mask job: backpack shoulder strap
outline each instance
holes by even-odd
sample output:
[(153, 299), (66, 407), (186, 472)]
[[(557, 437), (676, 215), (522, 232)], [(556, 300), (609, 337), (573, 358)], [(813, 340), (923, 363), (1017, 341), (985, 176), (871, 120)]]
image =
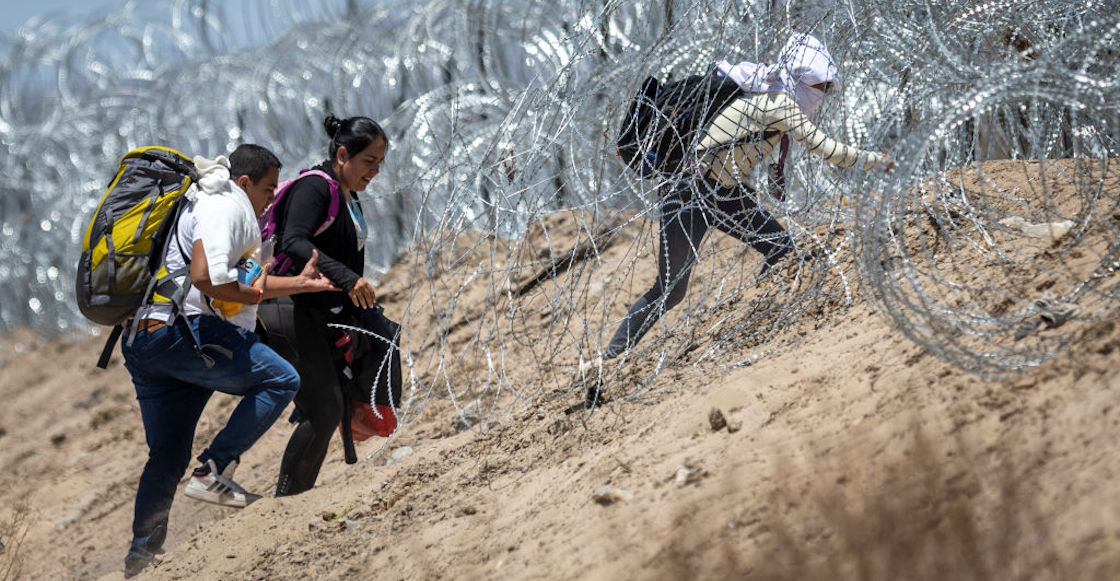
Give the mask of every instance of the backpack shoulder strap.
[(124, 324), (119, 324), (114, 326), (109, 336), (106, 341), (99, 358), (96, 367), (103, 369), (107, 369), (108, 363), (114, 348), (118, 341), (124, 329)]
[(329, 187), (331, 195), (326, 219), (315, 232), (316, 236), (325, 231), (333, 222), (336, 219), (341, 207), (341, 193), (338, 181), (322, 170), (316, 169), (303, 170), (296, 179), (311, 175), (317, 176), (323, 178), (327, 183)]
[[(289, 192), (296, 182), (307, 176), (313, 176), (320, 177), (327, 182), (329, 189), (329, 202), (325, 219), (314, 232), (313, 237), (321, 234), (334, 222), (340, 210), (342, 196), (338, 182), (326, 172), (318, 169), (304, 169), (295, 177), (282, 183), (278, 188), (274, 202), (265, 211), (261, 218), (261, 228), (262, 238), (266, 240), (276, 239), (282, 227), (279, 222), (284, 218), (274, 215), (276, 208), (286, 205)], [(286, 273), (292, 262), (290, 257), (278, 248), (274, 256), (274, 261), (271, 273), (281, 275)]]

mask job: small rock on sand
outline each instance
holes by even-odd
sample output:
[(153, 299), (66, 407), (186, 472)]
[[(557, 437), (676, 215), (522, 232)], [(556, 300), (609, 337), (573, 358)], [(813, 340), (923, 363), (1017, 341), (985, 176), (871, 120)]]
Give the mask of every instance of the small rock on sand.
[(713, 432), (717, 432), (727, 426), (727, 422), (725, 417), (719, 408), (712, 408), (708, 417), (710, 427)]
[(599, 504), (606, 506), (619, 501), (628, 501), (633, 499), (634, 495), (627, 491), (608, 485), (601, 485), (592, 490), (592, 498)]

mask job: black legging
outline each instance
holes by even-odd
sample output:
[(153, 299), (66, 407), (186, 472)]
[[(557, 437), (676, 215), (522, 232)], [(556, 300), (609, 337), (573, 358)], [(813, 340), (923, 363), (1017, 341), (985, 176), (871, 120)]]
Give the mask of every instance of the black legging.
[(704, 235), (712, 226), (748, 244), (764, 256), (764, 272), (794, 247), (788, 233), (774, 217), (756, 203), (753, 190), (744, 185), (733, 187), (719, 186), (710, 179), (682, 181), (662, 202), (660, 221), (660, 247), (658, 257), (658, 276), (652, 287), (634, 303), (612, 338), (602, 358), (611, 359), (632, 348), (664, 313), (684, 300), (691, 270), (698, 259), (698, 249)]
[(343, 416), (344, 400), (331, 346), (343, 333), (339, 330), (327, 327), (327, 323), (334, 322), (337, 317), (322, 309), (297, 306), (294, 310), (296, 340), (299, 357), (300, 388), (294, 400), (298, 422), (283, 455), (276, 492), (277, 497), (298, 494), (313, 487), (327, 452), (330, 441)]

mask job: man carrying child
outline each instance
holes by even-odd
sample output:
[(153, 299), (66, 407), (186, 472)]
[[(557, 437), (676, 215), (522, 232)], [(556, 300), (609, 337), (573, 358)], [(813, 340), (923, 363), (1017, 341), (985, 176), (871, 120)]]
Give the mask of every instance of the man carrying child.
[[(187, 269), (190, 287), (180, 317), (174, 313), (171, 303), (158, 296), (137, 311), (135, 330), (122, 344), (122, 353), (137, 392), (149, 453), (137, 489), (131, 546), (125, 559), (125, 577), (132, 577), (151, 563), (166, 538), (169, 513), (178, 483), (189, 465), (196, 425), (211, 394), (218, 391), (242, 398), (217, 436), (197, 457), (199, 463), (184, 490), (187, 497), (231, 507), (244, 507), (261, 497), (247, 491), (232, 479), (241, 456), (267, 431), (293, 398), (301, 382), (295, 369), (255, 335), (256, 307), (264, 298), (336, 289), (317, 271), (315, 258), (295, 277), (267, 277), (262, 268), (270, 257), (261, 255), (261, 238), (257, 218), (273, 199), (281, 164), (273, 153), (261, 146), (248, 144), (238, 147), (228, 158), (194, 158), (199, 179), (188, 192), (165, 256), (166, 270)], [(193, 332), (203, 349), (197, 351)]]

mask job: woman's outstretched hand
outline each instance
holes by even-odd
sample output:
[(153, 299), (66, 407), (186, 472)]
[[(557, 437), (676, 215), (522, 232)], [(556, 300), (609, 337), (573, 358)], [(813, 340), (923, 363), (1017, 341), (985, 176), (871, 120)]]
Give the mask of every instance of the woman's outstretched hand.
[(363, 308), (371, 308), (376, 302), (376, 295), (371, 284), (365, 278), (359, 278), (348, 294), (354, 305)]

